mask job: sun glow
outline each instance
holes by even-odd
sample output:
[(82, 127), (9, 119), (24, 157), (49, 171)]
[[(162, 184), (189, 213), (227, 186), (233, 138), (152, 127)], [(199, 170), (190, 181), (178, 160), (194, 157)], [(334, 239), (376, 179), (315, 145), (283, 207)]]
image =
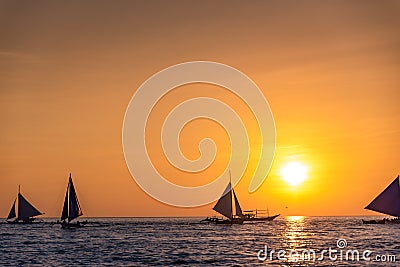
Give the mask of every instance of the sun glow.
[(289, 162), (283, 166), (280, 173), (283, 180), (286, 181), (289, 185), (293, 186), (297, 186), (303, 182), (307, 177), (307, 168), (304, 164), (297, 162)]

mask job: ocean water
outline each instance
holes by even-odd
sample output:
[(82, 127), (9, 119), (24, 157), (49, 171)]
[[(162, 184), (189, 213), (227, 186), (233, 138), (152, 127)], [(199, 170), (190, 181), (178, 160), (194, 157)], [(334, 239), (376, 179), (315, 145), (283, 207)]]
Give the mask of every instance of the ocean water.
[[(360, 217), (280, 217), (271, 222), (228, 226), (208, 224), (196, 224), (201, 218), (87, 218), (90, 224), (83, 228), (64, 230), (51, 219), (45, 219), (43, 223), (28, 225), (12, 225), (0, 222), (0, 266), (7, 266), (400, 266), (400, 225), (363, 225)], [(359, 261), (357, 259), (355, 250), (359, 253)], [(313, 258), (312, 250), (317, 254)], [(309, 257), (304, 251), (309, 252)]]

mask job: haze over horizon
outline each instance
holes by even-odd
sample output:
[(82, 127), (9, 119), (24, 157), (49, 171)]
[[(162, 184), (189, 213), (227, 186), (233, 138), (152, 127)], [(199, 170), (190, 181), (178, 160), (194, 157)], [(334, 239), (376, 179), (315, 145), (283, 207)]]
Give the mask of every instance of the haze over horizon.
[[(379, 215), (363, 208), (399, 175), (400, 147), (400, 30), (400, 1), (307, 1), (297, 4), (291, 1), (204, 1), (200, 3), (174, 0), (169, 2), (159, 1), (67, 1), (0, 1), (0, 121), (3, 126), (0, 135), (0, 217), (6, 217), (21, 185), (21, 193), (48, 217), (59, 217), (69, 176), (71, 172), (84, 214), (91, 217), (138, 216), (211, 216), (214, 203), (196, 208), (177, 208), (160, 203), (143, 192), (131, 177), (125, 163), (121, 143), (122, 125), (126, 108), (137, 88), (153, 74), (169, 66), (188, 61), (203, 60), (223, 63), (242, 71), (257, 84), (268, 101), (275, 119), (277, 140), (275, 160), (268, 178), (254, 194), (247, 193), (251, 177), (245, 176), (235, 189), (243, 209), (269, 209), (271, 214), (320, 216)], [(187, 184), (203, 184), (222, 172), (227, 159), (226, 133), (214, 123), (203, 121), (183, 131), (180, 140), (183, 152), (190, 158), (198, 157), (197, 140), (209, 136), (214, 136), (221, 154), (212, 168), (191, 178), (186, 174), (175, 174), (160, 157), (159, 168), (175, 182)], [(156, 115), (169, 110), (174, 103), (198, 95), (209, 95), (238, 107), (242, 104), (219, 87), (206, 85), (182, 86), (164, 98), (157, 108), (161, 111), (153, 117), (156, 124), (160, 122)], [(289, 162), (299, 164), (288, 171), (306, 169), (305, 177), (293, 180), (286, 179), (282, 173)], [(246, 109), (240, 108), (246, 118)]]

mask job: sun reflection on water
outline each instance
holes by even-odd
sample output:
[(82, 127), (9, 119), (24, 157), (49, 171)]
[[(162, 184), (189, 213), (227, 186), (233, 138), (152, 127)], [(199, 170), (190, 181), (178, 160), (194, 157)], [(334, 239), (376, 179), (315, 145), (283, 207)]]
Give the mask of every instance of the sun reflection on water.
[[(300, 250), (305, 249), (310, 246), (307, 231), (305, 230), (306, 222), (306, 218), (303, 216), (287, 216), (285, 221), (286, 227), (285, 231), (283, 234), (284, 239), (283, 241), (283, 245), (285, 249), (292, 250)], [(299, 255), (293, 254), (288, 259), (289, 262), (293, 262), (299, 260)]]
[(286, 219), (288, 221), (292, 221), (290, 222), (297, 221), (304, 221), (305, 216), (287, 216)]

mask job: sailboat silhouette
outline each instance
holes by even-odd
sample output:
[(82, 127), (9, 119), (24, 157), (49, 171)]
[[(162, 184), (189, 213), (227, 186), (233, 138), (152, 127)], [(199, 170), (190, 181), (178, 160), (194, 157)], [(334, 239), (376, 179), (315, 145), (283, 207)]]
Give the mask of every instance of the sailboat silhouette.
[[(6, 220), (9, 223), (31, 223), (35, 220), (35, 216), (41, 215), (44, 214), (37, 209), (21, 194), (20, 190), (20, 186), (19, 185), (18, 194), (14, 202)], [(13, 220), (10, 219), (15, 219)]]
[(79, 227), (83, 226), (83, 223), (80, 223), (79, 221), (75, 223), (71, 223), (71, 221), (83, 215), (83, 213), (79, 203), (75, 188), (72, 179), (71, 173), (70, 172), (69, 180), (68, 184), (65, 198), (62, 212), (61, 217), (61, 221), (62, 228), (66, 228)]
[(221, 219), (214, 217), (208, 217), (201, 222), (210, 222), (218, 224), (243, 224), (244, 219), (241, 207), (237, 198), (234, 190), (231, 184), (231, 173), (229, 170), (229, 175), (230, 179), (228, 184), (222, 195), (213, 208), (217, 212), (227, 218), (225, 219)]
[(400, 190), (399, 175), (393, 182), (380, 194), (367, 206), (364, 208), (374, 211), (388, 215), (397, 217), (393, 219), (373, 220), (363, 220), (363, 224), (382, 224), (393, 223), (400, 224)]

